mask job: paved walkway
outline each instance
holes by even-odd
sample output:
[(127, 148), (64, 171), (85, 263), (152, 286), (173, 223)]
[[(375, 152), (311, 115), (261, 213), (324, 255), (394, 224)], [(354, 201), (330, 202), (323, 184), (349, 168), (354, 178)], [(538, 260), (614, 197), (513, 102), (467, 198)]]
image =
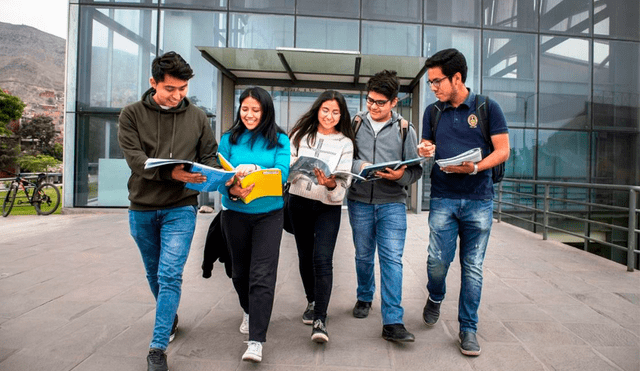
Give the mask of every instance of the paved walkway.
[[(334, 285), (328, 320), (330, 343), (321, 346), (310, 341), (311, 328), (300, 321), (305, 302), (297, 265), (297, 257), (292, 235), (283, 236), (274, 310), (261, 365), (240, 362), (246, 337), (237, 331), (242, 317), (235, 290), (218, 262), (210, 279), (203, 279), (200, 268), (203, 242), (212, 214), (200, 214), (192, 251), (185, 272), (179, 334), (168, 350), (171, 371), (222, 370), (513, 370), (640, 371), (640, 272), (627, 272), (624, 266), (541, 237), (506, 224), (494, 224), (485, 266), (485, 280), (478, 335), (484, 353), (475, 359), (462, 356), (457, 347), (457, 295), (460, 271), (456, 260), (448, 278), (449, 295), (444, 303), (441, 321), (431, 329), (422, 324), (421, 315), (426, 296), (426, 276), (427, 214), (408, 215), (410, 225), (405, 253), (404, 300), (406, 325), (416, 336), (416, 343), (401, 345), (382, 340), (379, 296), (368, 319), (354, 319), (350, 313), (355, 300), (354, 251), (347, 216), (344, 212), (334, 264)], [(146, 370), (146, 356), (154, 318), (154, 307), (137, 249), (129, 234), (126, 212), (49, 216), (11, 216), (0, 219), (0, 371), (61, 371)]]

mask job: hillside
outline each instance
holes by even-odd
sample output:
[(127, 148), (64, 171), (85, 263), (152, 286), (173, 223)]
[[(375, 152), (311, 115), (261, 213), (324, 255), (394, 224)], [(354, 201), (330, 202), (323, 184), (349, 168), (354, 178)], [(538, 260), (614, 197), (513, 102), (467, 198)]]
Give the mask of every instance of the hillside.
[(0, 22), (0, 88), (7, 91), (11, 94), (20, 97), (27, 105), (23, 117), (27, 118), (39, 114), (52, 116), (58, 129), (62, 131), (62, 117), (64, 98), (64, 73), (66, 40), (41, 31), (29, 26), (17, 25)]

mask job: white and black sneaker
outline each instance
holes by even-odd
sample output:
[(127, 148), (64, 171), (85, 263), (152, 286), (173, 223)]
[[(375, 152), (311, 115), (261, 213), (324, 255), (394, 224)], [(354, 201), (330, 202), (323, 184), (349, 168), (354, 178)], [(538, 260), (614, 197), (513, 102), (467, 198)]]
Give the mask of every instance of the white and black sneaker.
[(240, 333), (245, 334), (249, 334), (249, 314), (243, 312), (243, 319), (241, 324), (239, 328)]
[(313, 320), (314, 314), (315, 302), (309, 302), (302, 316), (302, 321), (303, 323), (308, 325), (312, 325), (314, 321)]
[(174, 339), (177, 333), (178, 329), (178, 316), (176, 313), (172, 327), (169, 339), (169, 342), (172, 342)]
[(317, 343), (325, 343), (329, 341), (328, 335), (326, 327), (325, 321), (324, 321), (320, 319), (316, 319), (313, 323), (313, 328), (312, 333), (311, 340)]
[(262, 358), (262, 343), (257, 341), (247, 341), (248, 346), (247, 349), (243, 355), (242, 358), (243, 361), (248, 361), (252, 362), (257, 363), (261, 362)]

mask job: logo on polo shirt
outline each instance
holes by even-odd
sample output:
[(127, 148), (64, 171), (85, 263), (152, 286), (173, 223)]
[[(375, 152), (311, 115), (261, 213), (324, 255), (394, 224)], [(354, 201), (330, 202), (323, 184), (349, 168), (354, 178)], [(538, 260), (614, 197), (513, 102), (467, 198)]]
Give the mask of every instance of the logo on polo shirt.
[(470, 114), (467, 121), (471, 129), (472, 128), (476, 128), (478, 123), (478, 117), (474, 114)]

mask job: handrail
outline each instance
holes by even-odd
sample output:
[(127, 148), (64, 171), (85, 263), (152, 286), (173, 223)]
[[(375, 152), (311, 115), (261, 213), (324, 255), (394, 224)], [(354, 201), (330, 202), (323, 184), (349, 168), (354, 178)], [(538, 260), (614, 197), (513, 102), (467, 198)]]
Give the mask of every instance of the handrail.
[[(553, 230), (584, 239), (585, 243), (594, 242), (620, 250), (627, 250), (627, 271), (634, 272), (635, 256), (640, 254), (640, 250), (637, 245), (638, 238), (640, 231), (637, 227), (640, 211), (637, 207), (638, 197), (640, 193), (640, 186), (550, 181), (531, 180), (525, 179), (504, 178), (502, 182), (497, 185), (496, 207), (497, 221), (501, 222), (504, 216), (542, 227), (544, 240), (548, 239), (548, 230)], [(566, 189), (573, 188), (581, 188), (589, 190), (602, 189), (609, 191), (628, 191), (628, 208), (594, 202), (588, 198), (584, 200), (571, 199), (558, 197), (551, 197), (551, 187), (557, 187)], [(583, 234), (549, 225), (549, 216), (553, 216), (587, 223), (585, 231), (589, 231), (593, 225), (627, 232), (627, 245), (625, 246), (592, 237), (587, 232)], [(591, 214), (596, 213), (593, 207), (626, 214), (628, 221), (627, 227), (590, 219)], [(504, 189), (504, 183), (523, 184), (532, 184), (531, 193), (518, 192)], [(581, 206), (585, 209), (568, 210), (563, 213), (558, 210), (550, 210), (550, 201), (560, 202), (574, 206)], [(503, 205), (534, 213), (533, 220), (505, 212)], [(510, 195), (529, 198), (533, 200), (532, 205), (524, 205), (511, 201), (504, 200), (505, 196)], [(538, 200), (542, 200), (544, 206), (542, 210), (535, 206)], [(537, 186), (544, 186), (544, 195), (539, 194)], [(542, 214), (542, 222), (536, 221), (535, 216)], [(587, 219), (575, 215), (587, 213)]]

